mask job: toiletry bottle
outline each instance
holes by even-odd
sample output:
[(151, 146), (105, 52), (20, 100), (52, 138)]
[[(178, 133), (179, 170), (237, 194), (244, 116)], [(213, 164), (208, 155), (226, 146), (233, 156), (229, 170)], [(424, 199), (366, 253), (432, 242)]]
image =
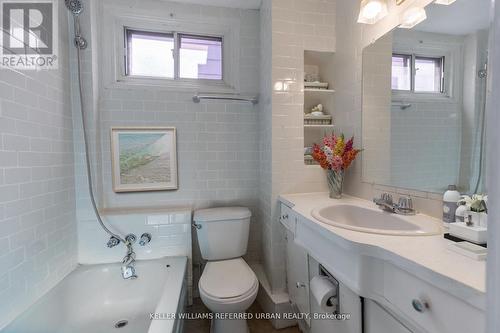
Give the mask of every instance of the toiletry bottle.
[(464, 204), (457, 207), (455, 214), (455, 222), (465, 222), (465, 217), (470, 209)]
[(451, 223), (455, 222), (455, 214), (458, 207), (458, 202), (460, 199), (460, 194), (457, 190), (457, 187), (454, 185), (449, 185), (448, 190), (444, 193), (443, 200), (443, 221), (446, 223)]

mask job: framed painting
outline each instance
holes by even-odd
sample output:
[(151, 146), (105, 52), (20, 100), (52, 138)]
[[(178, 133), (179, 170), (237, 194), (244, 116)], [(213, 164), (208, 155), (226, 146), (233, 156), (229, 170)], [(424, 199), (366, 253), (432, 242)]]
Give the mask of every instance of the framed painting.
[(113, 188), (114, 192), (129, 192), (174, 190), (178, 189), (176, 138), (176, 129), (172, 127), (113, 127), (111, 130), (111, 147)]

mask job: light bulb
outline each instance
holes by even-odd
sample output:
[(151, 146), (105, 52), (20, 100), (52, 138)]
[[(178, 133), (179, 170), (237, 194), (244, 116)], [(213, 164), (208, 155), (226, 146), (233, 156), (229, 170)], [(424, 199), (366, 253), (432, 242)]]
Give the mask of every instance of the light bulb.
[(405, 28), (410, 29), (414, 27), (418, 24), (425, 20), (427, 17), (425, 9), (420, 7), (412, 7), (407, 10), (403, 13), (402, 22), (400, 26), (398, 27), (403, 28)]
[(457, 0), (436, 0), (435, 2), (436, 4), (445, 5), (450, 5), (456, 1)]
[(373, 24), (377, 22), (386, 16), (388, 12), (386, 0), (363, 0), (361, 3), (360, 13), (358, 19), (358, 23)]

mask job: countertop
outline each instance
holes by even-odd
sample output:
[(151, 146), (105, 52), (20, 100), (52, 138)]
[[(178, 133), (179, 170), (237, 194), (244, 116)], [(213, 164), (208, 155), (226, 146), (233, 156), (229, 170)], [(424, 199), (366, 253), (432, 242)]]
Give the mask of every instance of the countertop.
[[(348, 246), (358, 248), (360, 253), (381, 257), (393, 261), (399, 261), (407, 265), (414, 266), (429, 278), (447, 281), (447, 285), (453, 284), (456, 289), (462, 285), (473, 289), (476, 293), (484, 294), (486, 290), (486, 261), (477, 261), (451, 251), (446, 247), (452, 242), (443, 238), (443, 234), (432, 236), (399, 236), (364, 233), (333, 226), (323, 223), (312, 217), (311, 212), (314, 208), (332, 203), (352, 203), (372, 207), (376, 207), (372, 202), (357, 198), (346, 196), (339, 200), (330, 199), (327, 193), (306, 193), (302, 194), (291, 194), (281, 195), (279, 200), (309, 221), (347, 242)], [(429, 216), (428, 218), (442, 225), (441, 221)], [(372, 251), (375, 246), (380, 251)]]

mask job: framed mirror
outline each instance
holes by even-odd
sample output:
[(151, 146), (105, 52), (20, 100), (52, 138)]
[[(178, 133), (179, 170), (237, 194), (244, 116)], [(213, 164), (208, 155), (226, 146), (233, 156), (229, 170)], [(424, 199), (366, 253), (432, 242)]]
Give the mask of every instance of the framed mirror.
[(421, 191), (443, 193), (449, 185), (457, 185), (462, 193), (475, 193), (484, 192), (485, 158), (485, 103), (486, 99), (490, 4), (490, 0), (458, 0), (447, 6), (433, 3), (426, 7), (427, 19), (411, 29), (396, 28), (363, 50), (363, 112), (362, 117), (363, 163), (363, 181), (378, 184)]

